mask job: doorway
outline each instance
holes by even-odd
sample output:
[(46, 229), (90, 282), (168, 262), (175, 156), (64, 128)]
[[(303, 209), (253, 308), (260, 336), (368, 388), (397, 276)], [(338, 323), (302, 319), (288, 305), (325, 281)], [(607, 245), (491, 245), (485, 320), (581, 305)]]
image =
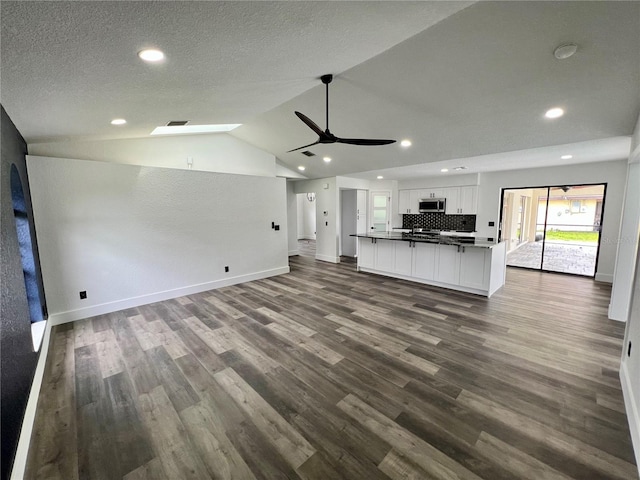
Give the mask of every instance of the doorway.
[(507, 266), (594, 277), (596, 272), (600, 243), (602, 218), (607, 184), (586, 184), (506, 189), (502, 189), (502, 197), (500, 239), (506, 242), (507, 252)]
[(316, 254), (316, 196), (315, 192), (297, 194), (297, 231), (298, 251), (300, 256), (309, 256), (315, 258)]

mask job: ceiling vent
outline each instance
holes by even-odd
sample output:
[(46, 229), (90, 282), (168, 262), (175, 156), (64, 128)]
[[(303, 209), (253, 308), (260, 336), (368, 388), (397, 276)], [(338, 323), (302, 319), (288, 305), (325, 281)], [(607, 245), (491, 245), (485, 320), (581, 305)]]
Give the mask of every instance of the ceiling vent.
[(186, 125), (189, 121), (170, 121), (165, 125), (169, 127), (176, 126), (182, 126)]
[(316, 154), (308, 150), (301, 152), (303, 155), (310, 157), (315, 156)]

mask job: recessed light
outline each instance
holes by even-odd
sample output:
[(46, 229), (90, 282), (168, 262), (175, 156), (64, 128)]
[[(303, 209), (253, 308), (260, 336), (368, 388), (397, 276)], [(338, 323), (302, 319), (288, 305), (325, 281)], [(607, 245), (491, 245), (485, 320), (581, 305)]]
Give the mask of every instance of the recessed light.
[(242, 124), (213, 124), (211, 125), (187, 125), (165, 126), (160, 126), (155, 128), (150, 135), (168, 135), (189, 134), (212, 133), (229, 132)]
[(165, 56), (163, 52), (157, 49), (147, 49), (141, 50), (138, 54), (139, 58), (147, 62), (158, 62), (164, 60)]
[(121, 118), (116, 118), (118, 119), (113, 119), (111, 122), (112, 125), (123, 125), (127, 123), (125, 119)]
[(411, 141), (407, 139), (403, 139), (400, 143), (401, 146), (404, 147), (408, 147), (412, 145), (412, 143)]
[(383, 176), (379, 175), (378, 174), (377, 179), (379, 179), (380, 180), (384, 178)]
[(569, 43), (558, 46), (554, 51), (554, 57), (560, 60), (566, 59), (570, 57), (576, 53), (578, 46), (574, 43)]
[(305, 170), (305, 167), (304, 166), (300, 166), (299, 165), (298, 170), (303, 171)]
[(555, 107), (557, 108), (552, 108), (548, 110), (545, 114), (545, 117), (548, 118), (553, 119), (558, 118), (564, 115), (564, 110), (561, 108)]
[(565, 155), (563, 155), (562, 154), (561, 159), (565, 160), (573, 158), (573, 156), (569, 154)]
[(444, 173), (449, 171), (449, 169), (447, 168), (442, 168), (440, 171)]
[(327, 163), (331, 162), (332, 159), (330, 157), (326, 156), (324, 158), (323, 156), (323, 161)]

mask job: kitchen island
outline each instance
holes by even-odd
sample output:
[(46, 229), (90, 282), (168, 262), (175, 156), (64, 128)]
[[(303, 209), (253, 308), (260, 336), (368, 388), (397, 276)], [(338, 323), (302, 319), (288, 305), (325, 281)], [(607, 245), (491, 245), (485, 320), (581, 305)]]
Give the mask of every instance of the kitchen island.
[(357, 270), (362, 271), (485, 296), (489, 297), (504, 285), (506, 272), (506, 250), (505, 243), (486, 238), (428, 235), (388, 232), (378, 232), (352, 235), (358, 237), (358, 247)]

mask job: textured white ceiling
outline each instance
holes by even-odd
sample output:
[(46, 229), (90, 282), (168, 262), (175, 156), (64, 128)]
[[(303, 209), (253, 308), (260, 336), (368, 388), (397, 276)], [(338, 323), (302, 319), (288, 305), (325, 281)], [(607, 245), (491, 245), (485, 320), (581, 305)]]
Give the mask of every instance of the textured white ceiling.
[[(466, 2), (218, 2), (202, 1), (16, 2), (2, 1), (2, 103), (28, 142), (54, 140), (60, 137), (131, 137), (148, 135), (153, 128), (172, 120), (188, 120), (193, 124), (226, 123), (245, 123), (316, 85), (316, 77), (327, 72), (342, 72), (384, 51), (470, 3)], [(161, 48), (168, 58), (162, 65), (147, 65), (137, 58), (137, 51), (150, 46)], [(113, 127), (108, 123), (117, 116), (128, 119), (127, 127)]]
[[(189, 120), (193, 123), (244, 123), (232, 134), (276, 155), (281, 163), (293, 169), (304, 163), (311, 178), (474, 157), (478, 163), (483, 155), (630, 135), (640, 110), (640, 2), (632, 2), (280, 2), (1, 2), (1, 102), (29, 143), (50, 140), (137, 137), (170, 120)], [(330, 123), (334, 134), (351, 137), (412, 138), (413, 148), (329, 145), (311, 148), (318, 156), (311, 159), (285, 151), (317, 140), (313, 133), (292, 114), (300, 110), (324, 127), (324, 91), (317, 78), (324, 73), (338, 74), (331, 88)], [(145, 65), (135, 56), (138, 50), (152, 45), (164, 49), (168, 60), (161, 65)], [(569, 40), (579, 44), (578, 54), (562, 62), (552, 57), (554, 47)], [(541, 117), (546, 109), (560, 104), (568, 114), (551, 122)], [(111, 127), (110, 119), (123, 116), (130, 122), (124, 127)], [(602, 157), (612, 157), (611, 144), (592, 143), (602, 149)], [(328, 166), (320, 159), (327, 154), (334, 158)]]

